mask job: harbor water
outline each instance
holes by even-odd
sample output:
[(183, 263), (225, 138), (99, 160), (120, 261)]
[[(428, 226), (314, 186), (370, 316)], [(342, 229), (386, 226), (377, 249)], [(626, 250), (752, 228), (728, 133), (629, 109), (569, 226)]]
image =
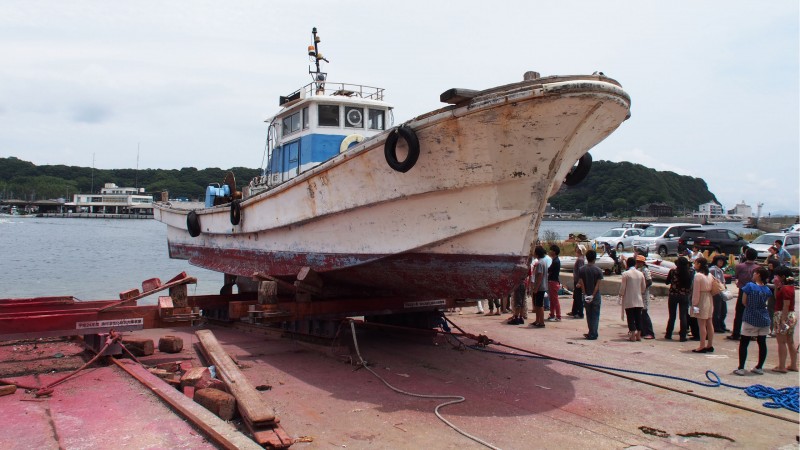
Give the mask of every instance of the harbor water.
[[(190, 294), (216, 294), (224, 282), (222, 274), (192, 266), (187, 261), (170, 259), (167, 250), (165, 225), (154, 220), (128, 220), (16, 217), (0, 217), (0, 246), (2, 257), (0, 265), (0, 298), (71, 295), (82, 300), (117, 299), (120, 292), (135, 288), (141, 289), (141, 281), (158, 277), (164, 282), (183, 271), (199, 280), (197, 284), (190, 286)], [(591, 239), (613, 227), (620, 226), (621, 222), (589, 221), (543, 221), (538, 235), (543, 238), (554, 234), (560, 239), (566, 239), (570, 233), (582, 233)], [(738, 233), (746, 232), (741, 223), (719, 224)], [(142, 300), (140, 305), (156, 302), (156, 295)]]

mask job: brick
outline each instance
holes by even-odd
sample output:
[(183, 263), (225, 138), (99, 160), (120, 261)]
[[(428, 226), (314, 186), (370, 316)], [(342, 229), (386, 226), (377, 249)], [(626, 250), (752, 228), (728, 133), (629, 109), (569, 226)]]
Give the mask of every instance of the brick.
[(194, 401), (203, 406), (224, 420), (229, 420), (233, 419), (236, 409), (236, 402), (235, 397), (225, 392), (215, 389), (208, 388), (196, 390), (194, 394)]
[(186, 284), (182, 284), (169, 288), (169, 295), (173, 300), (175, 307), (188, 307), (188, 288)]
[(0, 386), (0, 396), (3, 396), (13, 394), (16, 392), (17, 386), (13, 385), (3, 385), (5, 386)]
[(129, 289), (131, 290), (124, 291), (119, 294), (120, 300), (127, 300), (136, 297), (140, 295), (140, 291), (137, 289)]
[(183, 350), (183, 342), (182, 338), (175, 336), (168, 335), (159, 339), (159, 346), (158, 344), (159, 351), (167, 353), (177, 353)]
[(158, 278), (153, 278), (145, 280), (142, 283), (142, 291), (145, 292), (151, 291), (161, 287), (162, 284), (160, 279)]
[(225, 384), (221, 380), (214, 378), (206, 380), (200, 380), (195, 386), (195, 390), (211, 388), (223, 391), (227, 391)]
[(191, 386), (195, 387), (202, 381), (207, 381), (211, 379), (211, 375), (209, 369), (205, 367), (197, 367), (188, 369), (182, 376), (181, 379), (181, 386)]
[(131, 337), (123, 338), (122, 343), (133, 355), (138, 356), (146, 356), (154, 354), (154, 343), (152, 339), (139, 338)]
[(193, 367), (192, 361), (190, 360), (183, 360), (185, 361), (180, 361), (179, 366), (180, 364), (180, 369), (183, 373)]
[(196, 387), (190, 386), (184, 386), (182, 390), (184, 394), (185, 395), (189, 398), (192, 399), (194, 398), (195, 388)]

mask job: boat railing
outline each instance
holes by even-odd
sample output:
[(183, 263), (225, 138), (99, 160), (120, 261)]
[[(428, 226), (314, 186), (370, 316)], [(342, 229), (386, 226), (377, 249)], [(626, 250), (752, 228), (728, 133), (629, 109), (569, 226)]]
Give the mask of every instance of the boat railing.
[(319, 95), (328, 95), (349, 97), (353, 97), (383, 101), (385, 88), (376, 87), (357, 84), (324, 81), (326, 82), (312, 82), (298, 90), (299, 98), (307, 98)]

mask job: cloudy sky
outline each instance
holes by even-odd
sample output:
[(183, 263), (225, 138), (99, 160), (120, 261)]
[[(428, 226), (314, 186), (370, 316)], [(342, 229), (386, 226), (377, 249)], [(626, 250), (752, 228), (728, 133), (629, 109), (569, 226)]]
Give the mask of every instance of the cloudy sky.
[(316, 2), (232, 1), (141, 1), (133, 2), (5, 0), (0, 7), (0, 157), (14, 156), (34, 163), (91, 166), (102, 168), (135, 168), (139, 149), (139, 168), (261, 166), (266, 128), (263, 120), (277, 112), (278, 98), (309, 82), (307, 51), (312, 26), (319, 28), (330, 80), (384, 87), (395, 108), (395, 123), (439, 107), (438, 94), (451, 87), (481, 89), (520, 80), (524, 71), (535, 70), (545, 75), (603, 73), (621, 82), (632, 98), (632, 118), (592, 151), (594, 158), (638, 163), (657, 169), (704, 178), (726, 209), (743, 200), (751, 206), (763, 201), (765, 213), (800, 210), (800, 66), (800, 9), (796, 0), (756, 1), (493, 1), (320, 1)]

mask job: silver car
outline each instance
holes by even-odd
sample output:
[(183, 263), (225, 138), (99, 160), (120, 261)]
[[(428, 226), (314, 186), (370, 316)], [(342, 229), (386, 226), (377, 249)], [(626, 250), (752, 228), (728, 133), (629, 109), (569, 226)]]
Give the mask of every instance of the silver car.
[(670, 255), (677, 255), (678, 251), (678, 240), (685, 230), (691, 228), (699, 227), (701, 225), (688, 223), (666, 223), (662, 224), (654, 224), (643, 230), (640, 236), (633, 239), (633, 247), (636, 249), (641, 249), (648, 253), (657, 253), (663, 257)]
[(615, 247), (618, 252), (623, 250), (625, 248), (631, 248), (635, 237), (639, 236), (643, 230), (638, 228), (612, 228), (594, 239), (595, 244), (598, 249), (602, 248), (605, 243), (608, 243), (611, 247)]
[(755, 238), (748, 246), (749, 247), (755, 249), (758, 253), (758, 260), (765, 260), (769, 255), (768, 248), (773, 246), (775, 241), (778, 240), (782, 241), (784, 246), (792, 255), (797, 256), (797, 246), (800, 242), (800, 233), (794, 232), (789, 233), (780, 232), (776, 233), (765, 233)]

